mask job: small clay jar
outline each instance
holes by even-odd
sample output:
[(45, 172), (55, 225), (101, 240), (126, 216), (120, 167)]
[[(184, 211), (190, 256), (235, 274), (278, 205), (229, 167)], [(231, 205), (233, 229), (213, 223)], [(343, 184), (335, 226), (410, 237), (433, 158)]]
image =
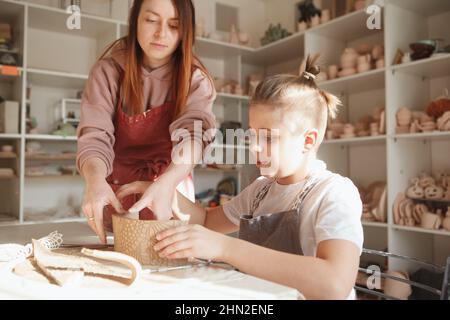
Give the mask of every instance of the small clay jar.
[(324, 9), (323, 11), (322, 9), (321, 16), (321, 22), (322, 24), (327, 22), (330, 21), (331, 17), (331, 14), (329, 9)]
[(376, 69), (381, 69), (385, 67), (385, 59), (383, 58), (381, 58), (377, 60), (376, 63)]
[(331, 80), (336, 79), (337, 76), (339, 71), (337, 65), (330, 65), (328, 69), (328, 78)]
[(449, 205), (446, 216), (443, 221), (443, 227), (446, 231), (450, 231), (450, 207)]
[(355, 49), (351, 48), (346, 48), (343, 53), (341, 57), (341, 64), (342, 68), (346, 69), (350, 69), (355, 68), (358, 56), (358, 54)]
[[(412, 289), (411, 285), (393, 279), (387, 278), (385, 282), (384, 289), (384, 293), (389, 296), (402, 300), (407, 300), (412, 293)], [(387, 274), (394, 277), (406, 280), (409, 280), (409, 276), (406, 272), (400, 271), (388, 271)]]
[(412, 113), (409, 109), (402, 107), (404, 108), (400, 108), (396, 115), (397, 119), (397, 122), (399, 126), (410, 126), (412, 119)]
[(422, 215), (421, 220), (421, 227), (426, 229), (433, 230), (439, 230), (442, 224), (442, 218), (437, 214), (432, 213), (428, 212), (426, 212)]
[(320, 25), (321, 21), (321, 19), (319, 15), (316, 15), (311, 18), (311, 24), (310, 22), (311, 27), (316, 27)]

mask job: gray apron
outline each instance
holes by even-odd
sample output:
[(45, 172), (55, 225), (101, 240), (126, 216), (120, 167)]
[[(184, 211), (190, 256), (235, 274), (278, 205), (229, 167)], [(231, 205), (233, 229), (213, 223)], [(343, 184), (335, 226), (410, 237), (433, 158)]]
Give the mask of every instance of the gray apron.
[(240, 220), (239, 238), (257, 245), (278, 251), (299, 255), (303, 255), (300, 240), (300, 220), (303, 203), (305, 198), (318, 183), (321, 179), (317, 178), (307, 178), (305, 185), (295, 198), (291, 211), (262, 215), (254, 217), (255, 212), (268, 193), (275, 180), (271, 180), (267, 185), (265, 185), (257, 195), (251, 209), (250, 215), (242, 216)]

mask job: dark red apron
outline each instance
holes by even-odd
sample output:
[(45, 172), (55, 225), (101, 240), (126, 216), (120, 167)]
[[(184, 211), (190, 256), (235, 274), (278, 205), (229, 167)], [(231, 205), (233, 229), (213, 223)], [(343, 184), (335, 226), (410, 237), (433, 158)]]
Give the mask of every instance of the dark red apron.
[[(169, 128), (173, 118), (174, 107), (174, 103), (167, 103), (159, 107), (155, 107), (141, 114), (133, 116), (129, 116), (122, 110), (122, 100), (120, 97), (115, 117), (115, 143), (114, 147), (115, 157), (113, 164), (113, 172), (106, 180), (115, 192), (123, 185), (138, 181), (155, 181), (158, 177), (162, 175), (171, 162), (172, 143)], [(112, 214), (117, 213), (111, 205), (104, 208), (104, 224), (107, 230), (112, 230)], [(135, 194), (127, 197), (122, 200), (122, 204), (125, 210), (130, 209), (140, 198), (142, 194)], [(155, 215), (151, 210), (147, 208), (140, 212), (139, 216), (141, 220), (155, 220)], [(188, 178), (190, 184), (193, 185), (192, 178), (190, 175)]]

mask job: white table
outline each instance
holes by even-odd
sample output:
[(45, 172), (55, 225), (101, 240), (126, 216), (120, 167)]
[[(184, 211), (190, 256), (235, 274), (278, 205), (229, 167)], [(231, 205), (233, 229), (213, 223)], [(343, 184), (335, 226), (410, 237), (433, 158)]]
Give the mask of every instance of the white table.
[[(4, 263), (0, 268), (3, 272), (0, 276), (0, 299), (145, 299), (168, 300), (204, 299), (213, 300), (242, 299), (259, 299), (263, 300), (282, 299), (303, 299), (302, 295), (296, 290), (257, 278), (229, 269), (217, 267), (206, 267), (152, 274), (143, 276), (142, 284), (134, 289), (69, 289), (22, 279), (8, 271)], [(77, 244), (98, 244), (98, 238), (86, 224), (74, 222), (72, 223), (46, 224), (0, 227), (0, 244), (10, 243), (23, 244), (29, 243), (32, 238), (39, 239), (56, 230), (64, 235), (64, 243)], [(109, 243), (113, 241), (111, 235), (108, 239)]]

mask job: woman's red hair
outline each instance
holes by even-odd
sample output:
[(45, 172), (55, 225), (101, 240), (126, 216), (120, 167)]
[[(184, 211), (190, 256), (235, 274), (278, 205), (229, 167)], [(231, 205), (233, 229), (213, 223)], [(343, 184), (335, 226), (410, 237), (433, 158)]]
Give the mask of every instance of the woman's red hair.
[[(183, 112), (187, 102), (193, 73), (197, 67), (211, 80), (206, 69), (195, 56), (193, 52), (193, 48), (195, 43), (195, 10), (192, 0), (172, 0), (179, 16), (179, 28), (181, 36), (180, 45), (173, 54), (174, 60), (174, 70), (172, 80), (172, 99), (175, 103), (175, 119), (179, 117)], [(126, 65), (124, 74), (122, 79), (122, 86), (124, 109), (128, 114), (133, 115), (139, 114), (145, 111), (145, 107), (143, 101), (142, 73), (143, 63), (143, 52), (139, 44), (137, 36), (138, 26), (138, 19), (144, 0), (134, 0), (129, 17), (129, 28), (128, 35), (115, 41), (108, 47), (100, 58), (104, 58), (116, 45), (123, 44), (126, 51)]]

